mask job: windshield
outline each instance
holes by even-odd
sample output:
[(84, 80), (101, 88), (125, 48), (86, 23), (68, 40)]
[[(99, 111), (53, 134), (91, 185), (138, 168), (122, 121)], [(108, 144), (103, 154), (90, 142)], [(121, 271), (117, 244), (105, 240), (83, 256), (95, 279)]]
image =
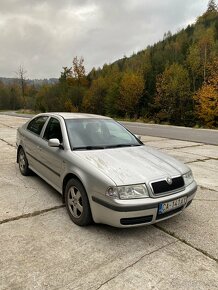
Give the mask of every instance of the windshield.
[(71, 145), (71, 149), (76, 150), (84, 150), (101, 149), (121, 147), (134, 146), (139, 146), (143, 144), (133, 135), (129, 132), (121, 125), (113, 120), (109, 119), (93, 119), (89, 118), (87, 119), (67, 119), (66, 123), (69, 139)]

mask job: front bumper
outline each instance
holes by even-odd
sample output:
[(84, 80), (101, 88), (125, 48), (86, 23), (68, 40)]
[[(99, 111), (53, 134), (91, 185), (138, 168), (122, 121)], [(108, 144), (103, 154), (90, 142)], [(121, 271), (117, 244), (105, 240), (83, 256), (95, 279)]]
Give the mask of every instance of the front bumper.
[[(151, 224), (167, 219), (180, 213), (191, 203), (195, 195), (197, 189), (197, 185), (195, 181), (187, 187), (181, 192), (166, 196), (155, 198), (151, 198), (128, 200), (115, 200), (100, 196), (92, 196), (91, 205), (93, 218), (96, 223), (102, 223), (117, 227), (131, 227), (135, 226)], [(186, 196), (187, 198), (186, 204), (180, 207), (174, 209), (163, 214), (158, 214), (158, 205), (163, 202), (168, 202), (180, 198)]]

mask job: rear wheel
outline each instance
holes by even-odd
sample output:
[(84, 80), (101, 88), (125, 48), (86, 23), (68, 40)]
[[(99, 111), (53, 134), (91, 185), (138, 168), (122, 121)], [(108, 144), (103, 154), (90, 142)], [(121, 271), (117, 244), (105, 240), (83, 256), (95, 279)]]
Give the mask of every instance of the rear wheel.
[(18, 162), (20, 171), (22, 175), (26, 176), (30, 174), (30, 171), (27, 158), (26, 157), (25, 153), (23, 149), (24, 148), (20, 148), (19, 152), (18, 153)]
[(91, 223), (92, 221), (92, 217), (89, 203), (87, 195), (85, 190), (82, 184), (78, 181), (78, 180), (71, 178), (67, 184), (65, 191), (65, 202), (69, 216), (74, 223), (80, 226), (85, 226)]

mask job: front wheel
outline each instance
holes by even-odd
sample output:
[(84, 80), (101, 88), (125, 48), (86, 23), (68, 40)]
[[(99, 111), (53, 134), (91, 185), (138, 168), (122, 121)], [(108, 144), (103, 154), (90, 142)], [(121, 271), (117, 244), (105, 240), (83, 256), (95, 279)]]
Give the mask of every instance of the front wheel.
[(23, 149), (24, 148), (21, 148), (18, 153), (18, 162), (20, 171), (22, 175), (26, 176), (30, 174), (30, 171), (27, 158), (26, 157), (25, 153)]
[(69, 216), (74, 223), (80, 226), (84, 226), (88, 225), (92, 223), (92, 217), (89, 203), (87, 195), (85, 190), (82, 184), (78, 181), (78, 180), (71, 178), (67, 184), (65, 191), (65, 202)]

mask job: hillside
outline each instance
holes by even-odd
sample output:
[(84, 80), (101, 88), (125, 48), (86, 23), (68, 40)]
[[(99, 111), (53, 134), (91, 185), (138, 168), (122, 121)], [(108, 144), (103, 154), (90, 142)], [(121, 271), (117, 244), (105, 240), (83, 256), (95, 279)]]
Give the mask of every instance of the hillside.
[[(163, 40), (133, 55), (129, 58), (125, 57), (109, 65), (105, 64), (102, 69), (93, 69), (89, 75), (89, 78), (94, 86), (95, 82), (101, 83), (104, 79), (108, 84), (108, 79), (113, 79), (111, 85), (116, 87), (116, 83), (123, 77), (119, 74), (129, 75), (129, 78), (134, 75), (143, 77), (144, 83), (143, 93), (135, 97), (135, 103), (132, 99), (129, 104), (124, 101), (122, 94), (106, 94), (105, 99), (105, 109), (107, 114), (107, 101), (114, 107), (110, 109), (116, 115), (142, 117), (155, 120), (157, 122), (168, 122), (176, 124), (193, 125), (196, 123), (197, 116), (193, 106), (197, 105), (195, 95), (199, 93), (204, 83), (208, 82), (211, 76), (213, 70), (218, 70), (215, 65), (218, 54), (218, 15), (217, 6), (211, 1), (208, 6), (208, 10), (201, 16), (197, 19), (196, 23), (185, 28), (173, 35), (169, 32), (165, 34)], [(122, 107), (115, 105), (119, 98), (118, 95), (120, 96)], [(134, 83), (132, 85), (134, 90)]]

